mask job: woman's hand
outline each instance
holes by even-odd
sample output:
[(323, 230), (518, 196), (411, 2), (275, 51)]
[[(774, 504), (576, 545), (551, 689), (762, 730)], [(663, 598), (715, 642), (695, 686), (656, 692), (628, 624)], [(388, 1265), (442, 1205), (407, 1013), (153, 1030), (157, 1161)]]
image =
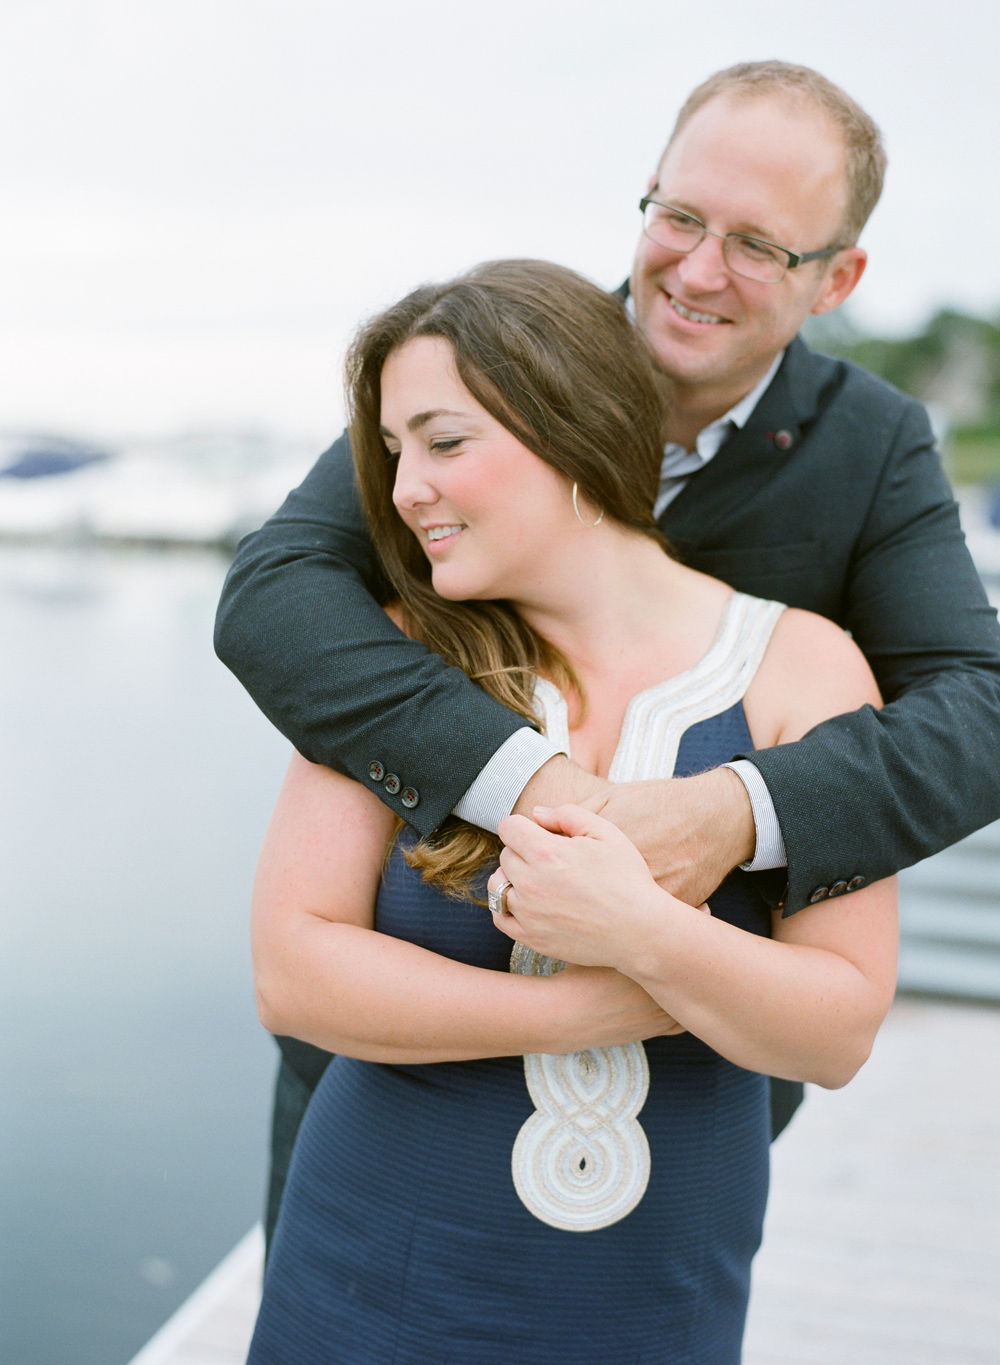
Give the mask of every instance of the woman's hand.
[(569, 965), (551, 980), (551, 989), (559, 994), (559, 1015), (565, 1022), (558, 1043), (559, 1051), (574, 1052), (590, 1048), (622, 1046), (654, 1037), (681, 1033), (685, 1031), (642, 987), (629, 978), (610, 968)]
[(663, 902), (669, 899), (657, 886), (639, 851), (614, 824), (579, 806), (567, 805), (552, 809), (537, 807), (534, 822), (516, 814), (502, 821), (498, 831), (506, 846), (501, 853), (499, 870), (490, 878), (489, 889), (494, 890), (506, 879), (512, 884), (505, 897), (508, 913), (494, 916), (498, 929), (545, 955), (584, 965), (616, 967), (633, 956), (628, 947), (640, 944), (653, 919), (662, 919)]

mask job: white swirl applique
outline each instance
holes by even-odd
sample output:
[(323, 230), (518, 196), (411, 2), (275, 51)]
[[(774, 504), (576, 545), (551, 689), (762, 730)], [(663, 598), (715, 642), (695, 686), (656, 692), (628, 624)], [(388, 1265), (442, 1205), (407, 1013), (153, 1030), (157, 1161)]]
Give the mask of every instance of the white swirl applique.
[[(627, 1046), (592, 1050), (563, 1056), (541, 1054), (524, 1056), (526, 1085), (536, 1110), (518, 1133), (512, 1156), (513, 1181), (520, 1200), (540, 1220), (562, 1230), (583, 1232), (606, 1227), (627, 1216), (642, 1199), (651, 1172), (647, 1138), (637, 1119), (649, 1090), (648, 1062), (641, 1042)], [(744, 697), (785, 606), (734, 592), (711, 648), (695, 666), (635, 695), (629, 702), (609, 776), (614, 783), (668, 777), (673, 773), (681, 740), (689, 727), (722, 713)], [(553, 683), (540, 677), (535, 684), (535, 706), (547, 737), (559, 752), (571, 755), (568, 702)], [(516, 943), (511, 956), (510, 971), (527, 975), (553, 975), (567, 965)]]
[[(585, 1232), (606, 1227), (627, 1216), (643, 1198), (650, 1174), (650, 1155), (646, 1136), (637, 1118), (648, 1093), (650, 1070), (642, 1043), (562, 1055), (536, 1054), (524, 1056), (526, 1085), (537, 1110), (521, 1128), (512, 1151), (512, 1173), (516, 1192), (527, 1209), (540, 1220), (564, 1231)], [(509, 969), (516, 974), (550, 976), (567, 965), (515, 943)]]

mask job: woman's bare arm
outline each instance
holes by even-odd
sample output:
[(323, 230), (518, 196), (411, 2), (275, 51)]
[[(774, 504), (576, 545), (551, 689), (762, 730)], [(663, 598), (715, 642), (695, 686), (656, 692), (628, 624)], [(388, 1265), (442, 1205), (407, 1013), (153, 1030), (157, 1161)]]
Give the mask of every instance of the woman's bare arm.
[(692, 908), (657, 887), (638, 851), (615, 826), (579, 806), (536, 812), (535, 823), (516, 815), (503, 822), (502, 872), (514, 882), (507, 901), (513, 915), (496, 919), (500, 929), (543, 953), (582, 963), (609, 965), (636, 981), (681, 1025), (740, 1067), (834, 1088), (847, 1082), (866, 1059), (878, 1028), (892, 1000), (895, 978), (896, 928), (894, 884), (887, 881), (831, 905), (812, 907), (785, 921), (775, 916), (773, 939), (757, 936)]
[(293, 1036), (345, 1055), (381, 1062), (419, 1063), (611, 1045), (667, 1032), (677, 1028), (641, 988), (612, 969), (572, 968), (552, 979), (528, 978), (468, 966), (374, 930), (374, 907), (385, 854), (394, 829), (394, 816), (368, 791), (353, 781), (294, 755), (263, 846), (254, 890), (253, 941), (256, 989), (261, 1020), (271, 1032)]
[(748, 1069), (834, 1088), (847, 1083), (868, 1058), (875, 1035), (893, 999), (896, 975), (897, 937), (895, 882), (886, 880), (840, 901), (810, 908), (787, 920), (775, 915), (773, 939), (756, 936), (673, 901), (659, 935), (645, 949), (625, 954), (621, 965), (662, 1004), (672, 1006), (679, 1021), (730, 1060)]

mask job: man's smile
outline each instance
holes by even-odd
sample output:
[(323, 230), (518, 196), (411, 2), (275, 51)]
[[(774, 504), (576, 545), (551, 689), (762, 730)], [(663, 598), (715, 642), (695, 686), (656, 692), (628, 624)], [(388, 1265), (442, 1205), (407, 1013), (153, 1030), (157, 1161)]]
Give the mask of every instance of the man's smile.
[(695, 310), (681, 303), (678, 299), (668, 292), (664, 291), (671, 307), (680, 317), (689, 322), (712, 325), (724, 323), (729, 323), (729, 319), (717, 314)]

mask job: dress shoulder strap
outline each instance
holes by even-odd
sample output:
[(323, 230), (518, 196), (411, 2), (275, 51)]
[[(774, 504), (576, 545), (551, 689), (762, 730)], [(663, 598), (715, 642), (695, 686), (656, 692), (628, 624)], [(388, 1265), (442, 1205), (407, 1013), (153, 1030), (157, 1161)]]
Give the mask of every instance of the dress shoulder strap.
[[(783, 604), (735, 592), (727, 605), (715, 640), (706, 655), (689, 669), (633, 697), (626, 710), (621, 735), (609, 773), (610, 780), (619, 782), (671, 776), (681, 737), (690, 726), (725, 711), (743, 699), (762, 660), (778, 620), (786, 608)], [(539, 678), (535, 686), (535, 705), (549, 741), (560, 751), (570, 756), (568, 710), (565, 699), (551, 681)]]
[(690, 726), (724, 712), (743, 699), (764, 656), (777, 622), (786, 608), (783, 604), (734, 592), (727, 607), (716, 638), (708, 653), (694, 667), (634, 697), (626, 711), (620, 741), (608, 776), (617, 782), (667, 777), (673, 773), (680, 739)]

